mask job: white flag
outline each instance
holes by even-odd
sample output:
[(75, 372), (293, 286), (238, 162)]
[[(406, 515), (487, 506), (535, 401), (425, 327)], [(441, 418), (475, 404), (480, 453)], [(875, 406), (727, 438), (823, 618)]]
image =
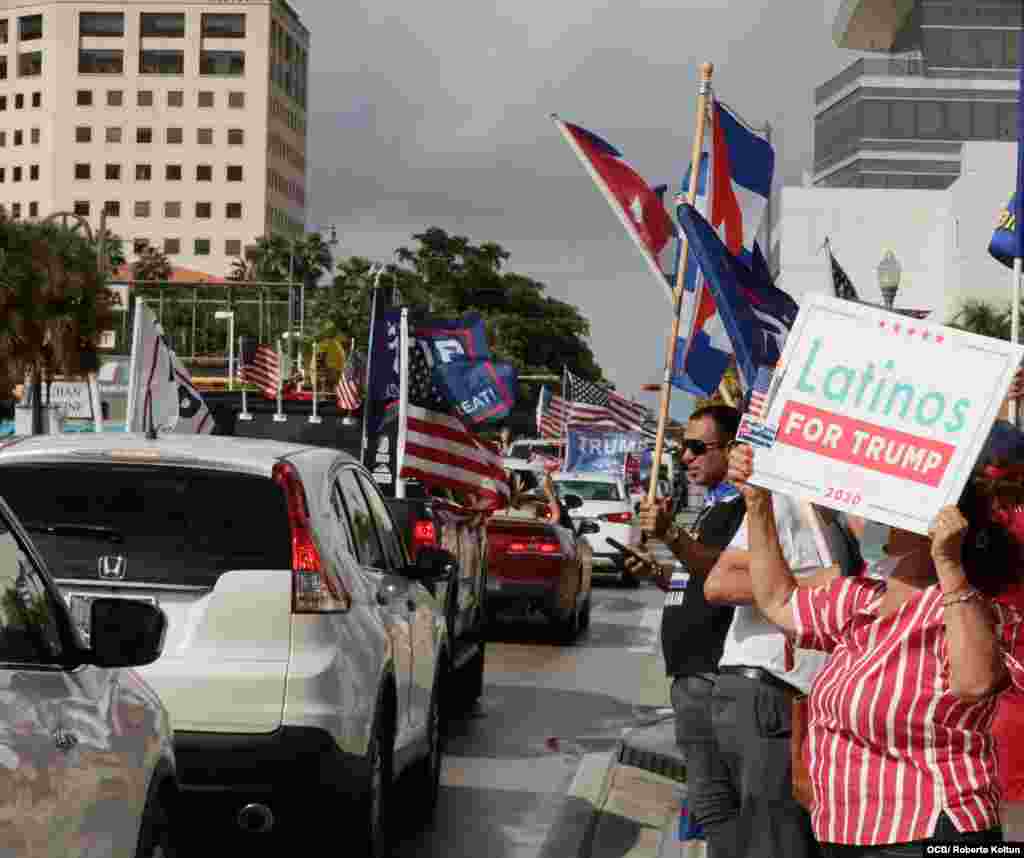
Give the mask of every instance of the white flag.
[(158, 431), (192, 434), (209, 433), (214, 427), (214, 420), (200, 393), (192, 383), (190, 375), (169, 345), (161, 325), (150, 308), (136, 299), (136, 311), (130, 368), (127, 425), (128, 432), (145, 432), (152, 426)]

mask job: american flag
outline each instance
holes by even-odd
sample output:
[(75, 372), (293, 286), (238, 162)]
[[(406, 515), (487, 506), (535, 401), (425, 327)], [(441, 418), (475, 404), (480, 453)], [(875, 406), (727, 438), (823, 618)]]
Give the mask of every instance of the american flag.
[(552, 394), (545, 386), (541, 391), (538, 402), (537, 417), (537, 429), (539, 436), (547, 438), (561, 438), (564, 433), (564, 428), (568, 415), (568, 406), (565, 399), (558, 395)]
[(747, 412), (751, 417), (761, 421), (766, 421), (769, 392), (773, 375), (773, 368), (763, 366), (758, 369), (753, 386), (751, 390)]
[(335, 389), (337, 404), (339, 408), (351, 411), (357, 410), (361, 404), (365, 382), (365, 363), (360, 353), (353, 351), (349, 357)]
[(281, 376), (279, 358), (277, 353), (270, 345), (258, 345), (250, 362), (243, 363), (239, 370), (239, 377), (240, 381), (258, 386), (266, 398), (275, 399), (281, 382)]
[(431, 371), (421, 345), (413, 339), (409, 355), (409, 385), (405, 455), (400, 478), (414, 479), (424, 484), (444, 487), (479, 498), (481, 508), (494, 510), (507, 506), (510, 494), (509, 477), (503, 467), (500, 453), (470, 433), (451, 409), (433, 382)]
[(833, 255), (830, 246), (827, 247), (830, 262), (833, 286), (834, 292), (836, 297), (846, 300), (859, 301), (858, 295), (850, 279)]
[(643, 427), (648, 418), (647, 410), (644, 406), (634, 403), (615, 393), (586, 380), (582, 379), (567, 371), (569, 407), (568, 423), (593, 427), (604, 427), (627, 431), (645, 431)]

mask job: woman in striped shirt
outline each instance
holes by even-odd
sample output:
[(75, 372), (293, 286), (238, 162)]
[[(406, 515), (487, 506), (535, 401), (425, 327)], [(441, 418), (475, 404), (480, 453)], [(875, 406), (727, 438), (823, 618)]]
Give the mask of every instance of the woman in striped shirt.
[(971, 483), (959, 506), (941, 509), (928, 537), (891, 528), (886, 545), (887, 558), (873, 577), (845, 577), (819, 588), (798, 588), (778, 545), (770, 493), (746, 483), (754, 468), (751, 448), (739, 445), (730, 454), (729, 480), (740, 486), (746, 499), (753, 589), (757, 605), (770, 620), (795, 638), (796, 646), (832, 654), (810, 692), (808, 730), (810, 773), (815, 799), (812, 817), (815, 833), (830, 858), (922, 855), (922, 842), (956, 840), (975, 845), (1001, 841), (996, 751), (991, 730), (998, 695), (1012, 685), (1024, 691), (1024, 666), (1011, 655), (1021, 632), (1021, 614), (988, 598), (1001, 589), (1000, 575), (1020, 569), (1020, 549), (1011, 535), (993, 519), (991, 498)]

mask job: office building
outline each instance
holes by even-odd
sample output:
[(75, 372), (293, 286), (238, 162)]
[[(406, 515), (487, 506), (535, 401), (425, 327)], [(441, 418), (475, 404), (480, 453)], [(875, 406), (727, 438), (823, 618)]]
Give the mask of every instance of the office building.
[(309, 32), (285, 0), (234, 0), (228, 4), (139, 1), (74, 3), (0, 0), (0, 202), (14, 217), (41, 218), (55, 212), (76, 212), (97, 229), (103, 212), (109, 229), (125, 240), (129, 260), (145, 241), (165, 251), (175, 268), (222, 278), (255, 237), (273, 232), (291, 233), (305, 230)]

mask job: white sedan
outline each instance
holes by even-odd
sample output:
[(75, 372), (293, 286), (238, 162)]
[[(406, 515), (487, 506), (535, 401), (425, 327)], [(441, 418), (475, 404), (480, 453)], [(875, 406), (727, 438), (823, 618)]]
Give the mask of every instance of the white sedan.
[(622, 584), (632, 584), (636, 583), (624, 567), (624, 556), (607, 541), (608, 536), (625, 545), (633, 544), (639, 541), (640, 531), (638, 520), (634, 513), (634, 502), (630, 499), (623, 477), (615, 475), (595, 472), (558, 472), (551, 475), (560, 498), (570, 494), (578, 495), (583, 501), (583, 506), (572, 511), (571, 517), (593, 519), (599, 526), (599, 531), (586, 536), (593, 553), (593, 568), (595, 574), (611, 572), (617, 574)]

